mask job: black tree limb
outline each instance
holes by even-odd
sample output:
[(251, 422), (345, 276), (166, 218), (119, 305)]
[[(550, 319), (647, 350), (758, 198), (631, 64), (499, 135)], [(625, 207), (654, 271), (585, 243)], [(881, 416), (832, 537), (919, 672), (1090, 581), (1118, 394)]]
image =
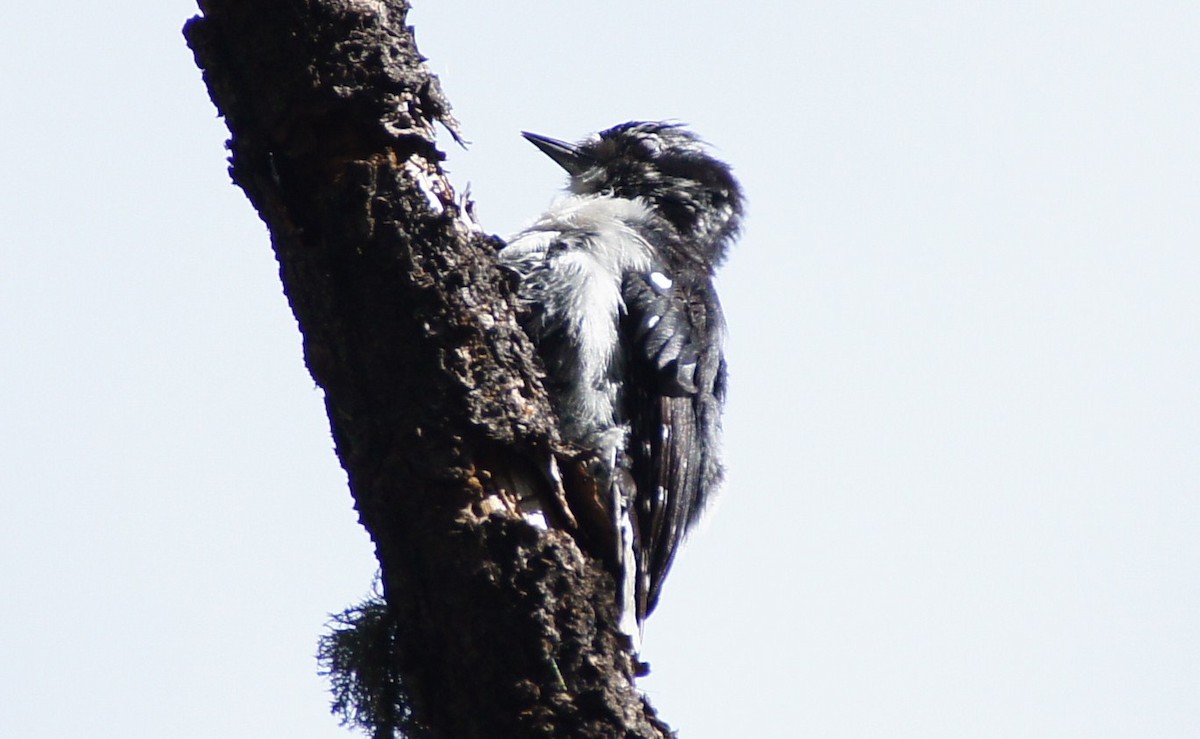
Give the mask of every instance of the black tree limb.
[(214, 102), (230, 128), (231, 174), (269, 227), (286, 295), (300, 326), (307, 367), (324, 391), (332, 432), (360, 517), (376, 545), (388, 607), (396, 624), (398, 670), (419, 733), (437, 737), (662, 737), (670, 733), (633, 685), (633, 666), (618, 634), (611, 576), (566, 530), (538, 530), (515, 514), (514, 497), (533, 493), (555, 500), (549, 471), (557, 441), (554, 422), (527, 340), (513, 317), (509, 283), (494, 263), (495, 244), (475, 224), (440, 169), (433, 125), (457, 129), (437, 80), (423, 64), (405, 20), (409, 5), (402, 0), (205, 0), (184, 30)]

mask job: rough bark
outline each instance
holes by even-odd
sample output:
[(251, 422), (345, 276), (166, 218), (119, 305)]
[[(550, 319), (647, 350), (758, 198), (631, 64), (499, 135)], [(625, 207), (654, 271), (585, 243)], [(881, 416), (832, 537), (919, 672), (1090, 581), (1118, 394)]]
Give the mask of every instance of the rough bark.
[(568, 525), (537, 529), (515, 513), (514, 498), (535, 493), (553, 508), (554, 422), (527, 339), (513, 317), (510, 282), (494, 263), (495, 241), (483, 235), (443, 175), (434, 138), (435, 121), (454, 129), (447, 102), (416, 49), (403, 0), (205, 0), (185, 31), (212, 98), (230, 128), (230, 172), (269, 227), (286, 295), (299, 323), (307, 366), (325, 393), (332, 433), (362, 522), (375, 542), (388, 606), (397, 622), (400, 672), (418, 733), (438, 737), (662, 737), (670, 733), (635, 687), (632, 664), (617, 630), (612, 578), (597, 558), (582, 550)]

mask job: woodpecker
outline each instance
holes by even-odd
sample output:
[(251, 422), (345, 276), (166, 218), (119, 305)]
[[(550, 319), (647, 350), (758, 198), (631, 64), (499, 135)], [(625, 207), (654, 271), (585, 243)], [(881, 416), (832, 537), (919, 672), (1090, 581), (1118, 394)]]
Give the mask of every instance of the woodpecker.
[(573, 144), (526, 132), (523, 136), (568, 172), (568, 193), (500, 249), (500, 262), (518, 276), (517, 294), (523, 326), (535, 344), (546, 373), (545, 382), (565, 440), (593, 457), (613, 536), (623, 631), (630, 636), (638, 652), (642, 625), (655, 606), (677, 550), (716, 492), (723, 474), (719, 455), (720, 417), (726, 392), (725, 323), (712, 278), (739, 232), (744, 198), (729, 166), (711, 155), (702, 140), (678, 123), (628, 121)]

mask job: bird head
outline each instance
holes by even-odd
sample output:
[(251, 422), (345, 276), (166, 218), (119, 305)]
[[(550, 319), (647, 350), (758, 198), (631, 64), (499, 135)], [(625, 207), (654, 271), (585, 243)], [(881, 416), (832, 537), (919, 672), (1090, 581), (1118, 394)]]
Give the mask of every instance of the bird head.
[(729, 244), (737, 234), (743, 210), (743, 195), (728, 165), (712, 156), (704, 143), (696, 135), (679, 124), (664, 122), (628, 122), (613, 127), (573, 144), (526, 132), (523, 136), (564, 168), (570, 176), (569, 190), (580, 195), (599, 195), (642, 200), (669, 224), (683, 240), (692, 246), (710, 269), (721, 263)]

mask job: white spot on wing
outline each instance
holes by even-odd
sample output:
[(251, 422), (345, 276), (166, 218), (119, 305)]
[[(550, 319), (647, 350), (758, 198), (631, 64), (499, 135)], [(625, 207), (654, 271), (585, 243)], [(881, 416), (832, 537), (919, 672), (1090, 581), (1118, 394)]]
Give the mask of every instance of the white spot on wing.
[(673, 285), (672, 280), (662, 273), (657, 271), (650, 273), (649, 278), (653, 285), (660, 290), (669, 290)]

